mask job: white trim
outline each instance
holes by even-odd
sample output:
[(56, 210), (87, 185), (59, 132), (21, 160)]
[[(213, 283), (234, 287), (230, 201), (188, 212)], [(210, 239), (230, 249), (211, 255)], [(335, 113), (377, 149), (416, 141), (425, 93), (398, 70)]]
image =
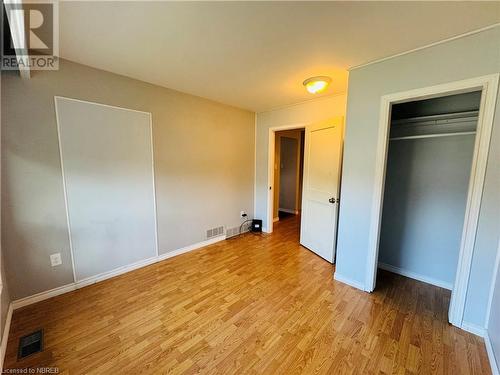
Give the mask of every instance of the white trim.
[(488, 332), (486, 330), (484, 337), (485, 344), (487, 353), (491, 368), (492, 372), (492, 375), (500, 375), (500, 367), (494, 353), (492, 345)]
[(307, 125), (306, 123), (295, 123), (297, 124), (292, 124), (269, 127), (268, 130), (268, 176), (266, 189), (267, 189), (266, 218), (267, 226), (263, 228), (263, 231), (267, 233), (272, 233), (273, 229), (273, 218), (274, 214), (273, 210), (274, 202), (274, 171), (275, 137), (275, 133), (278, 131), (300, 129), (305, 129)]
[(292, 214), (297, 215), (298, 213), (298, 211), (293, 209), (279, 208), (278, 207), (278, 211), (282, 211), (283, 212)]
[(70, 283), (50, 290), (41, 292), (27, 297), (12, 301), (12, 305), (14, 310), (36, 303), (53, 297), (73, 291), (77, 289), (76, 283)]
[(67, 185), (66, 182), (65, 171), (63, 157), (62, 144), (60, 124), (58, 112), (58, 96), (54, 96), (54, 105), (56, 120), (56, 124), (60, 159), (63, 194), (65, 208), (66, 218), (66, 222), (68, 230), (68, 239), (71, 261), (73, 278), (73, 282), (76, 282), (76, 271), (72, 240), (69, 210), (68, 203)]
[(13, 305), (14, 304), (10, 303), (8, 309), (5, 322), (4, 329), (2, 336), (2, 340), (0, 346), (0, 373), (3, 373), (3, 367), (6, 351), (10, 329), (13, 312)]
[(158, 257), (152, 257), (127, 265), (116, 268), (110, 271), (105, 272), (79, 280), (75, 284), (76, 289), (77, 289), (103, 281), (122, 274), (127, 273), (132, 271), (155, 263), (158, 261)]
[(378, 262), (378, 268), (397, 274), (410, 278), (426, 283), (440, 287), (445, 289), (452, 290), (454, 284), (447, 282), (430, 277), (425, 276), (405, 269), (387, 264), (386, 263)]
[(483, 91), (478, 119), (477, 130), (469, 187), (462, 238), (456, 276), (452, 293), (449, 315), (450, 322), (457, 327), (462, 326), (466, 295), (469, 279), (474, 244), (484, 181), (498, 87), (499, 74), (493, 74), (484, 76), (382, 96), (380, 109), (374, 184), (371, 213), (371, 222), (369, 240), (369, 249), (364, 290), (371, 292), (375, 287), (380, 229), (385, 179), (385, 173), (388, 143), (388, 135), (390, 124), (390, 108), (392, 104), (405, 102), (417, 99), (423, 99), (479, 90)]
[(154, 152), (154, 147), (153, 126), (152, 113), (149, 113), (150, 125), (150, 130), (151, 140), (150, 138), (151, 146), (151, 163), (152, 173), (153, 187), (152, 185), (153, 193), (153, 207), (155, 224), (154, 233), (155, 231), (155, 236), (156, 256), (159, 256), (159, 244), (158, 225), (157, 204), (156, 183), (155, 166), (154, 159), (155, 161)]
[(408, 54), (428, 48), (445, 43), (465, 37), (486, 31), (494, 28), (500, 26), (500, 23), (496, 23), (479, 29), (474, 30), (432, 43), (419, 47), (406, 51), (382, 58), (371, 61), (358, 65), (350, 67), (347, 70), (349, 71), (357, 69), (382, 62), (391, 59)]
[(467, 200), (464, 225), (461, 242), (457, 270), (450, 303), (450, 322), (459, 327), (463, 320), (470, 273), (482, 198), (485, 177), (496, 103), (497, 99), (499, 78), (500, 74), (496, 74), (463, 81), (462, 87), (472, 88), (476, 85), (482, 88), (481, 104), (476, 133), (476, 137)]
[(382, 96), (381, 103), (381, 107), (379, 117), (379, 124), (377, 140), (377, 151), (375, 169), (374, 191), (371, 211), (368, 255), (364, 291), (373, 292), (376, 280), (376, 270), (378, 263), (378, 248), (382, 210), (383, 200), (383, 196), (385, 185), (385, 173), (389, 139), (390, 116), (390, 102)]
[(211, 245), (224, 240), (226, 239), (226, 238), (227, 237), (224, 235), (216, 237), (210, 239), (180, 248), (180, 249), (175, 250), (159, 255), (158, 260), (158, 261), (162, 261), (194, 250), (207, 246)]
[(102, 103), (86, 100), (78, 99), (67, 97), (57, 95), (53, 98), (63, 99), (71, 101), (74, 101), (82, 103), (88, 103), (101, 106), (122, 110), (135, 112), (144, 114), (151, 115), (151, 112), (143, 111), (117, 106)]
[(471, 323), (463, 322), (460, 328), (468, 332), (478, 336), (484, 338), (486, 334), (486, 332), (485, 328)]
[(461, 328), (466, 331), (475, 335), (482, 337), (484, 340), (485, 346), (492, 373), (492, 375), (500, 375), (499, 365), (496, 359), (495, 355), (490, 338), (488, 332), (485, 328), (479, 326), (471, 323), (463, 322)]
[(226, 239), (226, 235), (223, 235), (169, 252), (128, 265), (116, 268), (116, 269), (93, 276), (84, 279), (77, 282), (75, 282), (30, 296), (13, 301), (11, 305), (14, 310), (63, 294), (112, 278), (155, 263), (160, 262), (173, 257), (219, 242)]
[(346, 284), (350, 286), (358, 289), (363, 290), (364, 284), (360, 282), (350, 279), (341, 275), (337, 272), (335, 272), (333, 276), (335, 281), (337, 281)]
[(149, 117), (151, 156), (152, 179), (153, 189), (153, 204), (154, 220), (155, 224), (154, 228), (155, 244), (155, 252), (157, 257), (159, 254), (159, 244), (158, 227), (156, 191), (154, 160), (154, 143), (153, 136), (152, 113), (148, 112), (94, 102), (60, 96), (54, 96), (54, 101), (56, 118), (56, 122), (61, 168), (63, 191), (66, 213), (66, 218), (68, 229), (69, 244), (73, 275), (73, 281), (76, 283), (80, 283), (85, 280), (94, 278), (96, 276), (77, 281), (73, 242), (72, 243), (71, 228), (67, 190), (67, 185), (64, 166), (60, 122), (58, 114), (58, 99), (60, 99), (82, 103), (91, 104), (105, 107), (115, 109), (144, 114)]

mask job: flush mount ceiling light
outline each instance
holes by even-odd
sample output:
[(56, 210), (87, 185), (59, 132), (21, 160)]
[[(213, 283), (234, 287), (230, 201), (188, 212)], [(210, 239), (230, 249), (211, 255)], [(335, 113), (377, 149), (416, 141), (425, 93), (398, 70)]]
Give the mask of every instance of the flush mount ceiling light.
[(331, 78), (327, 76), (315, 76), (317, 77), (313, 77), (306, 79), (302, 84), (306, 87), (307, 91), (313, 94), (319, 93), (324, 91), (330, 83), (331, 82)]

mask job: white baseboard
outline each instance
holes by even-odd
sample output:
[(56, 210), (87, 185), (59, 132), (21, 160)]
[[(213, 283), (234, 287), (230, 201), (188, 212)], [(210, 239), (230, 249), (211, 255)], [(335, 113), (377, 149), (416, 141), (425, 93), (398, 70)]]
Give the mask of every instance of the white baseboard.
[(341, 275), (337, 272), (335, 272), (334, 275), (334, 280), (335, 280), (353, 287), (361, 290), (364, 291), (364, 284), (351, 279), (345, 277)]
[(13, 304), (11, 303), (10, 302), (7, 314), (1, 341), (0, 348), (0, 373), (3, 373), (3, 367), (6, 351), (8, 340), (11, 323), (13, 311)]
[(90, 277), (59, 287), (17, 300), (13, 301), (11, 305), (14, 310), (23, 307), (75, 290), (125, 273), (153, 264), (167, 259), (179, 255), (219, 242), (226, 239), (226, 235), (223, 235), (169, 252), (128, 265), (117, 268), (113, 270)]
[(279, 208), (278, 211), (282, 211), (283, 212), (292, 214), (297, 215), (299, 212), (298, 211), (293, 209)]
[(468, 332), (473, 334), (484, 338), (486, 334), (486, 330), (485, 328), (472, 323), (464, 322), (463, 322), (460, 328)]
[(492, 372), (492, 375), (500, 375), (500, 367), (498, 362), (495, 356), (490, 338), (487, 331), (486, 330), (484, 337), (485, 344), (490, 364)]
[(451, 283), (429, 277), (419, 274), (413, 272), (402, 268), (390, 265), (385, 263), (379, 262), (378, 264), (378, 268), (407, 277), (423, 282), (440, 287), (445, 289), (452, 290), (454, 285)]
[(226, 239), (226, 238), (225, 234), (221, 236), (215, 237), (211, 239), (207, 240), (191, 245), (159, 255), (157, 261), (161, 261), (179, 255), (216, 243), (222, 241)]
[(12, 301), (11, 303), (14, 310), (45, 300), (65, 293), (70, 292), (77, 289), (76, 287), (76, 283), (70, 283), (50, 290), (41, 292), (27, 297)]
[(492, 345), (487, 329), (478, 325), (466, 322), (463, 322), (460, 328), (468, 332), (483, 338), (485, 343), (488, 358), (493, 375), (500, 375), (499, 365), (494, 353)]
[(150, 265), (159, 261), (158, 257), (154, 257), (136, 262), (132, 264), (116, 268), (116, 269), (96, 275), (89, 277), (85, 278), (74, 283), (77, 290), (78, 289), (93, 284), (134, 270)]

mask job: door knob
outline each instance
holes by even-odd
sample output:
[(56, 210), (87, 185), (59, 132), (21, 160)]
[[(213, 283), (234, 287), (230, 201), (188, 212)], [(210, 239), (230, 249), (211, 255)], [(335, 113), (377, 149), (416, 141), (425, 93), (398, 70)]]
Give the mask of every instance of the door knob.
[(332, 197), (332, 198), (329, 199), (329, 203), (333, 203), (332, 204), (336, 203), (336, 199)]

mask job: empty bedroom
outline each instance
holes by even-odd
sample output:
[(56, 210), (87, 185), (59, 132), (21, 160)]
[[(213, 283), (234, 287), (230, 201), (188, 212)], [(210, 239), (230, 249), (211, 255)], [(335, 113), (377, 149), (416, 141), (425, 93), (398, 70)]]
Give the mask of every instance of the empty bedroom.
[(106, 1), (6, 0), (2, 1), (1, 76), (0, 369), (11, 374), (500, 374), (500, 1)]

